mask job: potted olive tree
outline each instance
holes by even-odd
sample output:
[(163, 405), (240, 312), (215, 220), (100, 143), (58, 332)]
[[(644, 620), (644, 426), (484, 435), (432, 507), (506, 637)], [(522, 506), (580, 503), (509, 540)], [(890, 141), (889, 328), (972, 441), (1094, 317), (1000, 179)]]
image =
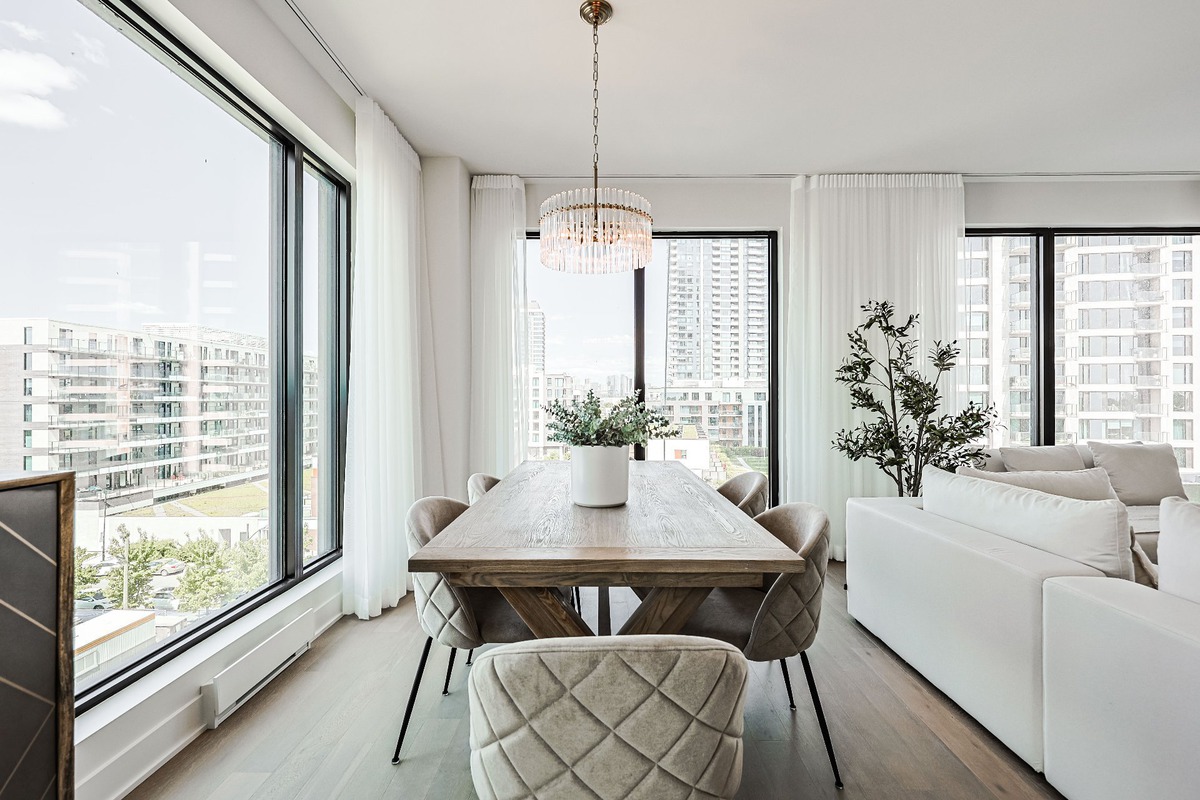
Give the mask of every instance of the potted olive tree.
[(872, 301), (860, 307), (867, 319), (848, 335), (851, 353), (837, 370), (836, 381), (850, 389), (851, 409), (862, 412), (866, 419), (853, 428), (838, 430), (832, 446), (854, 461), (871, 460), (894, 482), (899, 496), (920, 496), (922, 470), (928, 464), (951, 472), (961, 465), (974, 465), (982, 461), (981, 441), (998, 420), (995, 406), (970, 402), (956, 414), (943, 413), (939, 382), (953, 369), (960, 352), (956, 342), (935, 341), (926, 356), (933, 374), (925, 374), (919, 366), (915, 329), (919, 322), (918, 314), (896, 322), (894, 306), (889, 302)]
[(606, 410), (596, 394), (589, 390), (585, 398), (572, 400), (568, 403), (556, 400), (542, 407), (548, 416), (547, 431), (549, 440), (570, 445), (572, 500), (577, 505), (588, 507), (613, 507), (625, 504), (628, 498), (629, 470), (629, 445), (644, 445), (652, 438), (667, 438), (680, 435), (661, 412), (650, 409), (641, 398), (639, 392), (621, 399)]

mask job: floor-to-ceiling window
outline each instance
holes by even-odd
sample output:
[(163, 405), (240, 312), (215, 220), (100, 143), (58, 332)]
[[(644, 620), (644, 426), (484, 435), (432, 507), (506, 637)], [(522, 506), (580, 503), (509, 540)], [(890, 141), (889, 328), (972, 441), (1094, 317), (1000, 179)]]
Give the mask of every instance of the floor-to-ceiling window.
[(979, 232), (961, 240), (959, 267), (959, 333), (966, 369), (965, 388), (977, 398), (996, 401), (1004, 427), (994, 432), (991, 444), (1043, 444), (1097, 441), (1131, 441), (1171, 443), (1187, 482), (1197, 481), (1195, 428), (1197, 421), (1194, 379), (1198, 358), (1195, 346), (1194, 262), (1200, 246), (1200, 233), (1192, 229), (1111, 231), (1038, 229), (1029, 231)]
[(337, 556), (345, 302), (347, 183), (185, 51), (164, 37), (135, 8), (103, 3), (94, 11), (72, 0), (16, 0), (6, 5), (0, 41), (5, 77), (0, 92), (0, 125), (6, 145), (0, 153), (0, 249), (6, 284), (0, 306), (0, 469), (76, 472), (76, 686), (85, 705), (112, 688), (118, 674), (149, 668), (230, 616)]
[(528, 322), (531, 366), (530, 458), (562, 458), (565, 454), (562, 446), (545, 440), (542, 406), (547, 400), (581, 397), (590, 389), (609, 401), (642, 389), (649, 404), (664, 411), (680, 430), (680, 437), (651, 443), (643, 455), (650, 460), (679, 460), (714, 486), (747, 470), (773, 474), (775, 417), (773, 365), (775, 235), (771, 233), (656, 234), (652, 263), (633, 275), (572, 276), (546, 270), (538, 260), (538, 239), (530, 238), (527, 251)]

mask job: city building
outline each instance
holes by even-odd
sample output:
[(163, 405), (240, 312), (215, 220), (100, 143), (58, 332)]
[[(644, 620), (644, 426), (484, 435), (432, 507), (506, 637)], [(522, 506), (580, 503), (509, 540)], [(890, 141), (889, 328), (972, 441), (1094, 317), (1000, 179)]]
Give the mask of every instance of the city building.
[[(1056, 236), (1054, 253), (1055, 419), (1057, 442), (1118, 441), (1171, 442), (1186, 479), (1196, 476), (1195, 344), (1197, 333), (1193, 270), (1197, 251), (1196, 236), (1099, 236)], [(1002, 425), (992, 433), (994, 445), (1029, 444), (1033, 378), (1030, 346), (1033, 309), (1030, 260), (1033, 255), (1031, 237), (970, 236), (963, 239), (960, 255), (960, 343), (963, 353), (959, 379), (969, 398), (981, 403), (995, 403)]]
[[(268, 378), (268, 351), (266, 339), (197, 325), (146, 325), (140, 330), (124, 330), (51, 319), (0, 319), (0, 375), (10, 376), (0, 384), (0, 470), (75, 470), (78, 492), (110, 515), (186, 493), (266, 477), (269, 459), (271, 389)], [(317, 392), (304, 392), (304, 446), (310, 462), (316, 456)], [(316, 358), (306, 357), (303, 383), (306, 388), (317, 386)]]

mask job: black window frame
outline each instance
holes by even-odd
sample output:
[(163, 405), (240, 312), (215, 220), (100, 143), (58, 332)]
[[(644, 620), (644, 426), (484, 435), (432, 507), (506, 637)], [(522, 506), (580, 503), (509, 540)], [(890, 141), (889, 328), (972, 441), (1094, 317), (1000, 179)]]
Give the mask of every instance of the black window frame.
[(1033, 299), (1030, 333), (1031, 343), (1031, 381), (1030, 446), (1056, 445), (1055, 382), (1055, 242), (1057, 237), (1074, 236), (1200, 236), (1200, 226), (1176, 226), (1146, 226), (1124, 227), (1115, 226), (1013, 227), (966, 227), (964, 238), (989, 237), (1029, 237), (1031, 245), (1030, 266), (1030, 289)]
[[(270, 446), (269, 511), (273, 540), (282, 550), (266, 586), (182, 631), (166, 643), (117, 668), (113, 673), (76, 694), (76, 714), (84, 713), (236, 621), (301, 584), (341, 558), (350, 341), (351, 231), (351, 187), (348, 180), (139, 6), (125, 0), (91, 0), (84, 5), (189, 84), (252, 129), (257, 129), (272, 146), (270, 275), (271, 293), (269, 352), (272, 421)], [(326, 450), (335, 455), (336, 474), (332, 487), (333, 548), (305, 565), (303, 551), (303, 174), (305, 166), (331, 182), (337, 192), (335, 307), (327, 310), (336, 316), (326, 335), (337, 340), (326, 342), (337, 363), (328, 366), (324, 379), (330, 382), (331, 408), (319, 412), (337, 414)]]
[[(779, 331), (778, 316), (779, 302), (778, 279), (778, 231), (765, 229), (735, 230), (653, 230), (653, 239), (732, 239), (749, 238), (766, 239), (768, 243), (768, 358), (770, 362), (768, 373), (768, 408), (767, 421), (769, 429), (768, 476), (771, 507), (778, 505), (780, 496), (779, 439)], [(645, 269), (633, 270), (634, 350), (634, 365), (633, 388), (646, 398), (645, 353)], [(645, 447), (634, 445), (634, 460), (646, 461)], [(541, 238), (538, 229), (529, 229), (526, 233), (526, 240)]]

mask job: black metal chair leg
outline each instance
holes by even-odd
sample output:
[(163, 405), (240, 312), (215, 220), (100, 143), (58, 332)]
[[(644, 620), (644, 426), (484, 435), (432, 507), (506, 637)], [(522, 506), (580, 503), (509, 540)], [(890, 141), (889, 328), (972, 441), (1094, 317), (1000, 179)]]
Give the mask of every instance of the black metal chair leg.
[(465, 663), (467, 666), (471, 666), (473, 663), (473, 649), (470, 649)]
[(449, 688), (456, 652), (457, 652), (455, 648), (451, 648), (449, 656), (446, 676), (442, 694), (446, 697), (449, 693)]
[(432, 637), (427, 637), (419, 662), (410, 695), (405, 712), (400, 733), (397, 742), (392, 764), (400, 764), (400, 753), (404, 738), (409, 725), (421, 679), (423, 675), (432, 643)]
[(782, 668), (783, 676), (789, 700), (789, 704), (790, 710), (796, 710), (792, 688), (787, 663), (785, 659), (779, 659)]
[(835, 756), (833, 747), (817, 689), (809, 661), (806, 652), (801, 652), (801, 657), (814, 706), (835, 779), (835, 788), (844, 789)]

